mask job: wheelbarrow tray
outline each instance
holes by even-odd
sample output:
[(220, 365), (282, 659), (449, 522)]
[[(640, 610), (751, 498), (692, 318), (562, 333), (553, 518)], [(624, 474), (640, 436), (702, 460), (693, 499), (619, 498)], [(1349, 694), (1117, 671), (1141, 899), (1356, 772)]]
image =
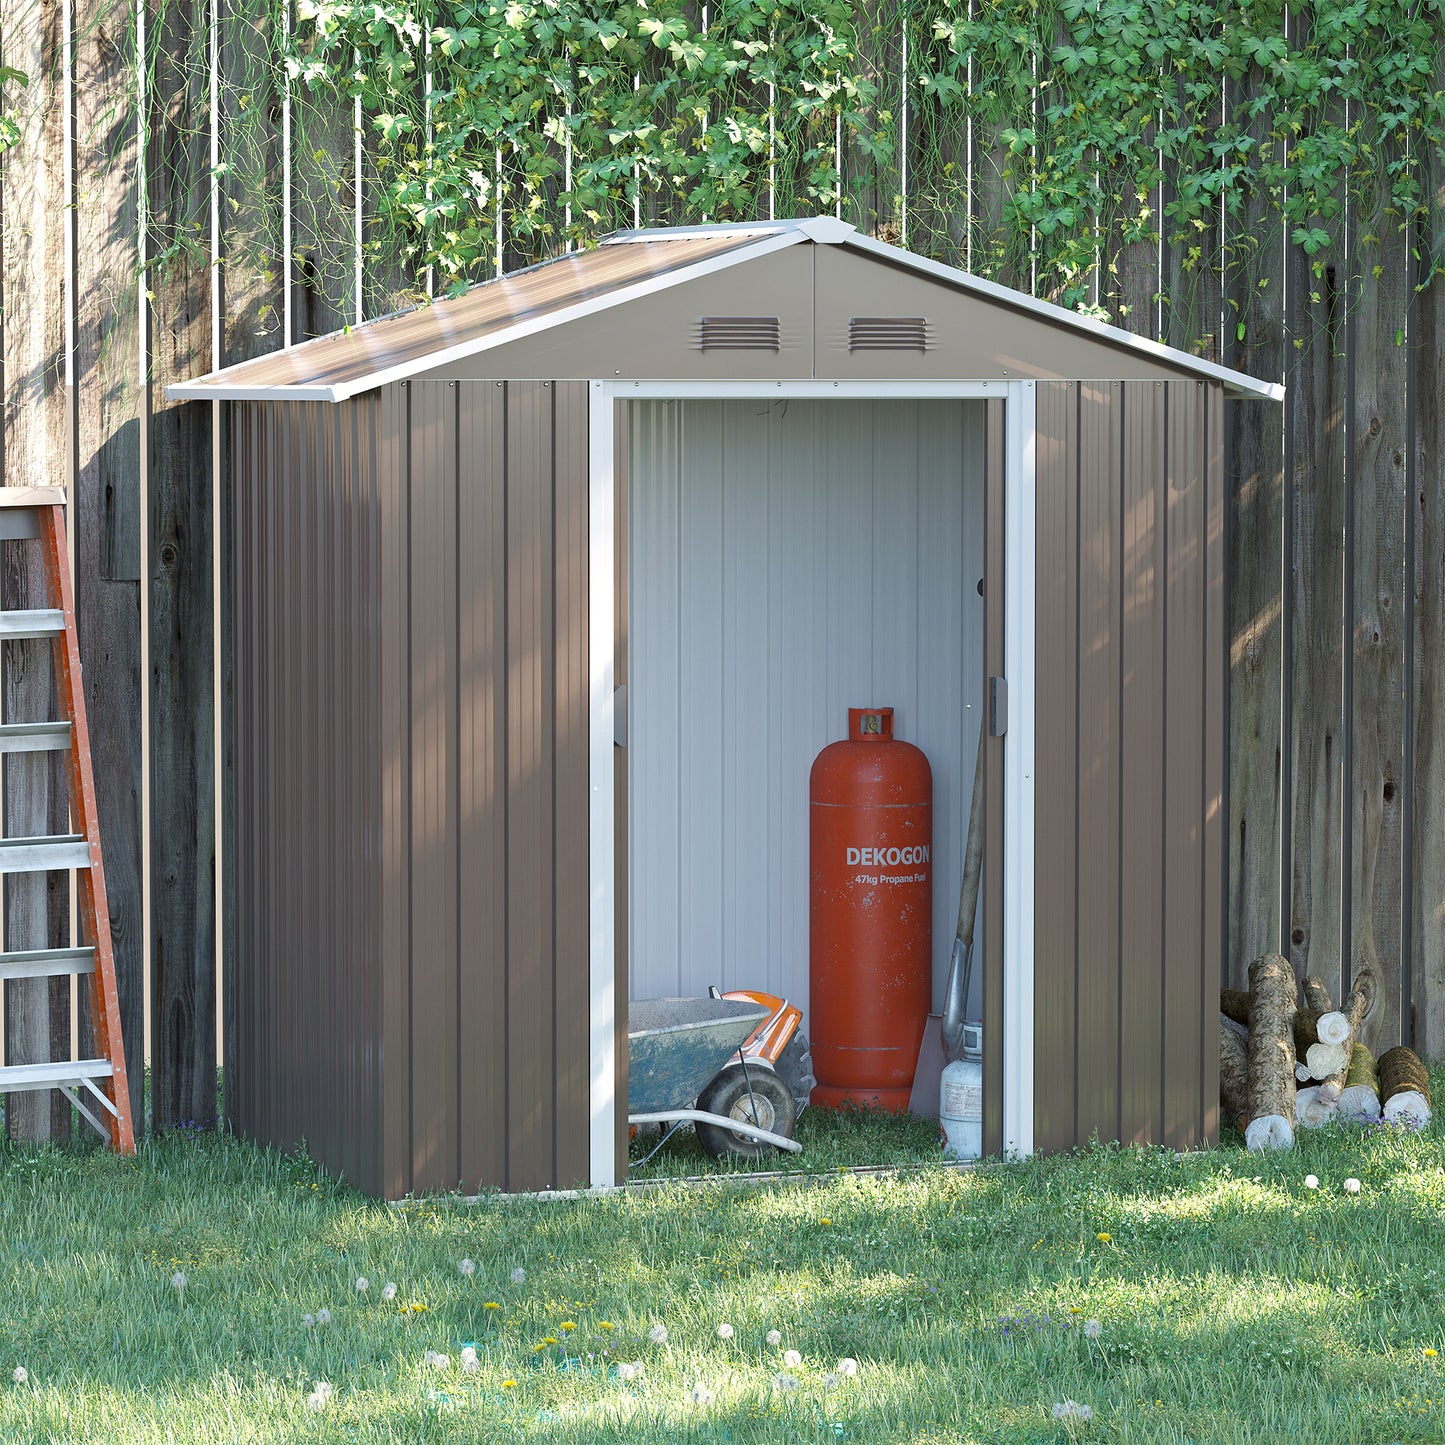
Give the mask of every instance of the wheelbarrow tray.
[(628, 1116), (676, 1112), (688, 1109), (768, 1013), (767, 1009), (751, 1002), (702, 998), (670, 998), (633, 1001), (629, 1006), (628, 1081)]

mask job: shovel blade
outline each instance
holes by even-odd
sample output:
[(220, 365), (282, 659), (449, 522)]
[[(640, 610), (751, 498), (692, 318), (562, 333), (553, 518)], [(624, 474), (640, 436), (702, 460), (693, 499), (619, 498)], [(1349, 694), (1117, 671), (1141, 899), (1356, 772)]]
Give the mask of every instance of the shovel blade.
[(941, 1034), (941, 1018), (937, 1015), (929, 1015), (922, 1038), (908, 1111), (915, 1116), (936, 1121), (939, 1117), (941, 1077), (945, 1062)]

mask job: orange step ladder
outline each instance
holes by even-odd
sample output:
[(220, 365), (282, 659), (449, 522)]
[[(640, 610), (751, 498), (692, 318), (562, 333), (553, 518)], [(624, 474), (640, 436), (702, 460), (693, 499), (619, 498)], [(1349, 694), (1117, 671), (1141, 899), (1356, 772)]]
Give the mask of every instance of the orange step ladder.
[(0, 873), (76, 870), (81, 929), (91, 946), (49, 950), (0, 952), (0, 981), (73, 975), (89, 975), (92, 1030), (98, 1056), (92, 1059), (0, 1067), (0, 1094), (58, 1088), (119, 1154), (134, 1154), (135, 1144), (119, 1013), (109, 916), (64, 521), (64, 492), (52, 489), (0, 487), (0, 539), (38, 539), (42, 545), (48, 608), (35, 610), (0, 610), (0, 640), (53, 639), (56, 688), (62, 720), (0, 724), (0, 752), (67, 751), (71, 826), (79, 831), (58, 837), (0, 838)]

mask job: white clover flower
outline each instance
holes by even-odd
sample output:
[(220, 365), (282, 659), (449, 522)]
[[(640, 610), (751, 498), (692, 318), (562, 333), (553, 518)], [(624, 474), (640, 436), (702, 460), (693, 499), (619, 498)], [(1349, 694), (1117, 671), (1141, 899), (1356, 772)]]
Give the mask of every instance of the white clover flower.
[(825, 1390), (831, 1390), (837, 1387), (840, 1377), (835, 1372), (828, 1372), (822, 1378), (823, 1386)]
[(395, 1299), (398, 1291), (397, 1285), (393, 1282), (389, 1281), (383, 1285), (381, 1292), (381, 1299), (385, 1302), (389, 1302)]
[(187, 1285), (187, 1277), (182, 1271), (176, 1271), (171, 1278), (171, 1283), (174, 1289), (179, 1293), (183, 1295), (185, 1289)]
[(841, 1377), (853, 1378), (859, 1374), (859, 1365), (856, 1359), (849, 1357), (844, 1357), (838, 1361), (835, 1368), (837, 1374)]
[(1343, 1187), (1345, 1192), (1349, 1194), (1358, 1194), (1361, 1190), (1361, 1183), (1358, 1178), (1350, 1177), (1345, 1180)]
[(1068, 1399), (1053, 1406), (1053, 1417), (1057, 1420), (1073, 1419), (1085, 1422), (1092, 1420), (1092, 1410), (1090, 1406)]
[(527, 1277), (525, 1269), (521, 1267), (517, 1267), (512, 1272), (510, 1277), (513, 1285), (520, 1285), (524, 1283)]
[(18, 1366), (14, 1369), (12, 1377), (15, 1383), (21, 1385), (27, 1383), (29, 1377), (27, 1369), (23, 1366)]
[(795, 1376), (785, 1373), (779, 1373), (774, 1380), (774, 1386), (779, 1392), (790, 1393), (796, 1391), (798, 1387), (798, 1381)]
[(802, 1356), (798, 1351), (790, 1349), (784, 1353), (783, 1360), (784, 1365), (788, 1367), (797, 1367), (802, 1365)]
[(693, 1386), (689, 1396), (692, 1403), (704, 1407), (709, 1406), (714, 1402), (715, 1392), (701, 1383)]
[(331, 1315), (328, 1308), (323, 1307), (316, 1312), (315, 1320), (318, 1326), (327, 1326), (331, 1321)]
[(1102, 1326), (1100, 1321), (1096, 1319), (1089, 1319), (1084, 1323), (1083, 1330), (1085, 1335), (1090, 1339), (1098, 1339), (1102, 1333)]
[(659, 1345), (666, 1343), (668, 1335), (665, 1325), (657, 1324), (650, 1329), (649, 1334), (649, 1338), (652, 1343)]
[(730, 1323), (722, 1323), (717, 1326), (716, 1333), (718, 1338), (725, 1341), (733, 1339), (734, 1335), (734, 1330)]
[(310, 1329), (316, 1324), (316, 1318), (312, 1313), (307, 1313), (302, 1315), (302, 1321), (303, 1327)]
[(779, 1345), (782, 1339), (781, 1332), (776, 1329), (772, 1329), (767, 1332), (765, 1339), (766, 1344), (771, 1347), (775, 1347)]
[(365, 1277), (357, 1277), (354, 1288), (358, 1294), (364, 1294), (369, 1290), (370, 1284), (369, 1280)]
[(475, 1274), (476, 1266), (474, 1262), (469, 1258), (463, 1258), (458, 1265), (459, 1272), (466, 1278), (470, 1278)]
[(1319, 1187), (1319, 1180), (1317, 1176), (1313, 1174), (1308, 1174), (1304, 1180), (1304, 1185), (1307, 1189), (1314, 1190)]

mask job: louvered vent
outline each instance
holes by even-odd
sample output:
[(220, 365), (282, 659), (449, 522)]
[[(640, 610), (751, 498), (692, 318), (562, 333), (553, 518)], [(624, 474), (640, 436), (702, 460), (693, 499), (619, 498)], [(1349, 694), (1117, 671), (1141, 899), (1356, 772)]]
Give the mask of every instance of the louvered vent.
[(849, 323), (849, 350), (853, 353), (863, 351), (908, 351), (925, 352), (927, 348), (927, 321), (921, 317), (852, 317)]
[(700, 347), (702, 351), (780, 351), (780, 322), (778, 316), (706, 316), (701, 319)]

